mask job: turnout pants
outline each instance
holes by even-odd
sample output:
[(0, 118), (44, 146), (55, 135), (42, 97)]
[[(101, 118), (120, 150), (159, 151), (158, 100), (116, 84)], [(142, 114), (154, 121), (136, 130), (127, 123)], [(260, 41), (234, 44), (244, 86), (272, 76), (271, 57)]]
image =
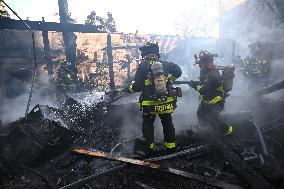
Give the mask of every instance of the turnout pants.
[[(175, 147), (175, 129), (172, 120), (172, 116), (170, 113), (167, 113), (163, 114), (158, 114), (159, 118), (160, 117), (163, 128), (164, 140), (165, 145), (166, 149), (174, 149)], [(154, 114), (144, 113), (142, 116), (143, 120), (142, 127), (143, 138), (144, 137), (146, 142), (149, 146), (150, 150), (154, 148), (154, 124), (153, 126), (156, 116), (156, 114)]]
[(199, 127), (207, 126), (211, 126), (215, 129), (216, 129), (221, 133), (226, 133), (229, 127), (229, 125), (227, 124), (221, 119), (220, 114), (223, 108), (223, 105), (221, 104), (216, 104), (212, 105), (201, 102), (199, 105), (197, 113)]

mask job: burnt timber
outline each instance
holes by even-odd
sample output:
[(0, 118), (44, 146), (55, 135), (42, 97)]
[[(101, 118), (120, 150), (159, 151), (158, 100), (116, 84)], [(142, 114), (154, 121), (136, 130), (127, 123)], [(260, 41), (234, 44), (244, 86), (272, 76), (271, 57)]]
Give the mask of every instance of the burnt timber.
[[(32, 30), (44, 31), (48, 31), (67, 32), (73, 32), (92, 33), (102, 33), (100, 30), (101, 26), (94, 26), (90, 25), (78, 24), (62, 23), (50, 22), (34, 21), (25, 20), (26, 23), (30, 26)], [(19, 20), (0, 18), (0, 30), (8, 29), (21, 30), (27, 30), (25, 25)]]

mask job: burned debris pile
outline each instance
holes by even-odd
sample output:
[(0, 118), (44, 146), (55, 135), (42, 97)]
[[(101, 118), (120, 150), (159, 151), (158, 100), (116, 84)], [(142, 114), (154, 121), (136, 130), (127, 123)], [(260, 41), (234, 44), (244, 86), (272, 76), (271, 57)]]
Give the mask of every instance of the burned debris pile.
[[(65, 111), (47, 106), (38, 105), (32, 109), (30, 113), (25, 117), (11, 123), (8, 134), (4, 135), (1, 135), (1, 172), (10, 179), (12, 174), (14, 176), (13, 170), (21, 169), (23, 165), (37, 164), (36, 166), (50, 161), (52, 158), (69, 151), (74, 146), (81, 146), (96, 147), (102, 150), (110, 150), (113, 145), (117, 143), (116, 141), (119, 133), (116, 129), (107, 128), (105, 123), (103, 123), (104, 118), (109, 116), (110, 112), (106, 112), (108, 107), (108, 103), (106, 100), (95, 105), (91, 104), (83, 109), (83, 104), (68, 96), (63, 106)], [(70, 109), (78, 111), (77, 112), (73, 111)]]
[[(84, 2), (74, 10), (68, 9), (68, 0), (58, 0), (58, 11), (50, 10), (54, 16), (59, 16), (60, 23), (49, 22), (50, 12), (36, 13), (47, 16), (40, 21), (30, 21), (29, 17), (23, 19), (4, 0), (0, 0), (0, 151), (0, 189), (77, 188), (87, 189), (98, 188), (142, 188), (146, 189), (171, 188), (217, 188), (234, 189), (247, 188), (251, 189), (284, 188), (284, 118), (283, 114), (284, 106), (283, 96), (269, 94), (284, 89), (283, 73), (284, 47), (283, 28), (283, 4), (280, 0), (222, 1), (200, 4), (191, 2), (190, 9), (183, 9), (184, 2), (170, 3), (173, 8), (170, 15), (166, 9), (150, 9), (169, 22), (160, 10), (166, 10), (166, 15), (172, 17), (178, 13), (185, 12), (176, 24), (175, 35), (156, 35), (153, 23), (149, 28), (152, 34), (140, 34), (138, 30), (147, 31), (147, 24), (137, 24), (139, 14), (143, 20), (147, 13), (140, 10), (149, 9), (148, 3), (140, 4), (139, 12), (136, 3), (132, 8), (128, 2), (126, 13), (133, 17), (132, 21), (126, 20), (127, 28), (135, 27), (136, 33), (118, 32), (112, 13), (108, 11), (106, 19), (97, 15), (96, 11), (100, 12), (98, 3), (91, 6), (94, 8), (83, 24), (75, 23), (83, 19), (77, 11), (84, 7)], [(156, 24), (158, 30), (171, 34), (171, 29), (162, 28), (166, 21)], [(23, 111), (26, 95), (29, 96), (24, 117), (15, 120)], [(35, 5), (31, 3), (22, 3), (20, 7)], [(161, 122), (155, 122), (156, 117), (160, 118)], [(163, 132), (156, 127), (162, 125)], [(133, 93), (140, 93), (139, 99)], [(123, 19), (118, 26), (123, 27)], [(222, 111), (230, 113), (221, 115)], [(165, 5), (165, 1), (157, 4)]]
[[(6, 135), (1, 135), (1, 156), (0, 167), (2, 188), (133, 188), (268, 188), (278, 188), (283, 187), (283, 147), (284, 143), (282, 135), (283, 131), (283, 117), (276, 118), (258, 128), (249, 112), (242, 112), (224, 115), (226, 120), (234, 123), (236, 129), (232, 137), (220, 140), (208, 137), (208, 133), (201, 131), (194, 132), (188, 131), (176, 136), (178, 148), (174, 154), (165, 154), (162, 145), (157, 144), (157, 151), (155, 157), (147, 159), (135, 152), (139, 151), (143, 142), (140, 137), (124, 139), (120, 137), (123, 124), (121, 111), (130, 110), (133, 115), (139, 115), (135, 102), (127, 104), (114, 102), (114, 99), (98, 93), (96, 99), (88, 100), (88, 93), (68, 95), (65, 102), (60, 109), (39, 105), (33, 108), (27, 116), (10, 124), (9, 131)], [(93, 152), (107, 152), (106, 159), (72, 152), (74, 148), (84, 149)], [(150, 161), (154, 167), (148, 166)]]

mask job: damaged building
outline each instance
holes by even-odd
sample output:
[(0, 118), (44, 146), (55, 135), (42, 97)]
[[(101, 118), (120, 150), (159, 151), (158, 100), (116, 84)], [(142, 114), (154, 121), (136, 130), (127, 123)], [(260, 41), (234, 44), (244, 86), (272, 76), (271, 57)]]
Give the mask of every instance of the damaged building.
[[(46, 17), (39, 21), (24, 19), (13, 10), (13, 6), (7, 1), (0, 0), (0, 175), (0, 188), (62, 188), (80, 188), (84, 189), (101, 188), (229, 188), (284, 188), (284, 143), (283, 58), (284, 52), (283, 3), (279, 0), (212, 0), (219, 8), (219, 36), (204, 37), (156, 34), (126, 33), (117, 28), (110, 11), (107, 18), (100, 18), (94, 10), (84, 24), (76, 23), (69, 11), (67, 0), (58, 0), (60, 22), (48, 22)], [(168, 97), (161, 104), (155, 104), (155, 110), (171, 114), (174, 125), (175, 143), (165, 141), (168, 136), (161, 115), (162, 124), (159, 120), (154, 123), (152, 153), (148, 153), (149, 147), (145, 135), (145, 116), (143, 101), (139, 93), (131, 93), (145, 59), (145, 53), (159, 55), (161, 60), (174, 63), (182, 72), (177, 80), (169, 80), (170, 87), (175, 93), (175, 108), (166, 104)], [(200, 91), (201, 85), (199, 81), (201, 65), (202, 53), (210, 55), (217, 71), (222, 77), (222, 87), (227, 88), (226, 99), (220, 119), (234, 129), (228, 136), (219, 133), (218, 128), (202, 126), (197, 114), (200, 104), (205, 97)], [(143, 86), (153, 85), (157, 94), (158, 88), (154, 81), (143, 81)], [(151, 48), (150, 53), (142, 50), (150, 45), (158, 48), (158, 53)], [(155, 78), (156, 70), (151, 68), (152, 76), (146, 79)], [(208, 101), (207, 106), (212, 106), (214, 102)], [(226, 83), (224, 72), (230, 80)], [(170, 77), (163, 75), (164, 81)], [(175, 149), (167, 149), (169, 144)]]

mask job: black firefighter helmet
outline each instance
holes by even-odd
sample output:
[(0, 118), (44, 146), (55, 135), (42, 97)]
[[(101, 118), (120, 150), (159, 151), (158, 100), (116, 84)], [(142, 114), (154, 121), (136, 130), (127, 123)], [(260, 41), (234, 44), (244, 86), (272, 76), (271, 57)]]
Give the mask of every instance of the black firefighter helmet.
[(214, 55), (209, 52), (205, 50), (203, 50), (196, 52), (194, 55), (195, 60), (195, 64), (209, 64), (214, 62)]
[(157, 55), (158, 58), (160, 58), (159, 50), (159, 46), (155, 43), (150, 42), (146, 42), (143, 46), (138, 49), (142, 52), (141, 53), (142, 58), (144, 58), (148, 55), (150, 54), (154, 54)]

